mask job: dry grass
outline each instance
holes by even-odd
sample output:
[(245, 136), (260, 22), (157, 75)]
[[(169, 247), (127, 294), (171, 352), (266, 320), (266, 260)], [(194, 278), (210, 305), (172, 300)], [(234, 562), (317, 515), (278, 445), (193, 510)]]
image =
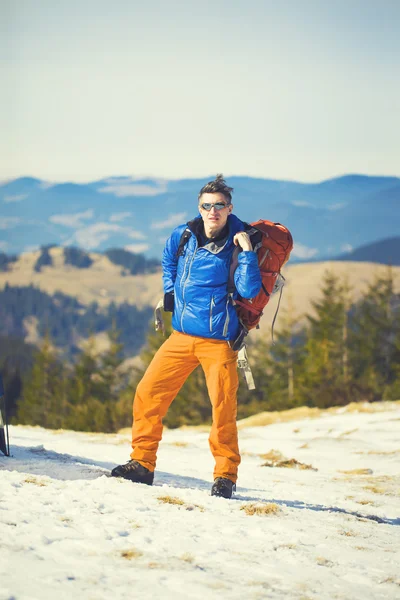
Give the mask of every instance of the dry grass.
[(309, 449), (309, 444), (307, 443), (302, 444), (300, 447), (299, 445), (299, 449)]
[(143, 553), (133, 548), (125, 550), (124, 550), (120, 552), (121, 557), (122, 557), (128, 560), (132, 560), (140, 557), (144, 554)]
[(354, 452), (354, 454), (365, 455), (377, 455), (388, 456), (393, 455), (400, 454), (400, 449), (395, 449), (397, 450), (389, 451), (358, 451)]
[(181, 507), (184, 507), (186, 511), (199, 510), (200, 512), (204, 512), (204, 507), (194, 503), (187, 503), (180, 499), (181, 498), (165, 495), (167, 496), (161, 496), (156, 499), (162, 503), (174, 505)]
[(344, 470), (340, 470), (337, 472), (342, 473), (348, 475), (370, 475), (373, 473), (372, 469), (364, 468), (359, 468), (361, 469)]
[(363, 505), (368, 505), (377, 506), (377, 505), (374, 501), (366, 500), (356, 500), (356, 503), (365, 506)]
[(174, 441), (176, 442), (167, 442), (167, 444), (172, 446), (179, 447), (187, 447), (189, 444), (186, 442)]
[(339, 437), (344, 437), (352, 434), (353, 433), (357, 432), (358, 430), (358, 428), (354, 428), (356, 429), (349, 430), (341, 433)]
[(263, 503), (252, 503), (241, 506), (240, 510), (243, 510), (246, 514), (250, 516), (257, 515), (267, 515), (278, 514), (282, 512), (280, 508), (277, 504), (273, 503), (261, 504)]
[(153, 561), (154, 562), (149, 562), (147, 566), (150, 569), (161, 569), (166, 567), (161, 563), (160, 563)]
[(198, 510), (201, 512), (204, 512), (204, 507), (200, 505), (192, 503), (193, 504), (185, 504), (185, 508), (187, 511)]
[(190, 564), (192, 564), (194, 561), (194, 556), (189, 553), (184, 553), (180, 558), (181, 560)]
[(182, 506), (185, 505), (185, 502), (179, 498), (171, 496), (165, 495), (167, 496), (161, 496), (157, 498), (158, 502), (169, 504)]
[(44, 481), (39, 479), (32, 475), (31, 476), (27, 476), (23, 481), (25, 483), (33, 484), (38, 486), (41, 487), (45, 487), (47, 484), (48, 483)]
[(369, 491), (375, 494), (383, 494), (387, 493), (387, 489), (386, 491), (384, 488), (376, 486), (377, 485), (369, 485), (362, 488), (366, 490), (367, 491)]
[(379, 583), (390, 583), (396, 585), (400, 587), (400, 577), (392, 576), (390, 576), (385, 579), (380, 581)]
[(276, 461), (277, 462), (271, 461), (267, 461), (260, 466), (286, 468), (292, 468), (302, 470), (311, 470), (316, 471), (318, 470), (309, 464), (302, 463), (293, 458), (291, 459), (287, 459)]
[(263, 426), (276, 423), (287, 422), (308, 418), (316, 418), (321, 415), (321, 410), (317, 408), (303, 407), (296, 408), (282, 411), (268, 412), (263, 412), (238, 421), (238, 428), (241, 429), (247, 427)]
[(282, 460), (285, 458), (283, 454), (279, 451), (274, 449), (272, 449), (268, 452), (263, 454), (259, 454), (260, 458), (264, 459), (265, 460), (274, 462)]
[(333, 566), (333, 562), (326, 558), (321, 556), (317, 556), (316, 559), (317, 564), (321, 566), (331, 567)]
[[(398, 409), (400, 405), (400, 400), (395, 401), (385, 401), (373, 403), (364, 402), (360, 403), (353, 402), (343, 407), (337, 406), (326, 409), (313, 408), (304, 406), (282, 411), (264, 412), (252, 416), (238, 421), (238, 428), (241, 429), (248, 427), (255, 427), (306, 419), (313, 419), (327, 414), (358, 413), (374, 413)], [(343, 433), (342, 436), (349, 435), (358, 430), (354, 429)]]
[(348, 530), (344, 530), (339, 532), (341, 536), (342, 535), (348, 537), (356, 537), (359, 535), (353, 531)]

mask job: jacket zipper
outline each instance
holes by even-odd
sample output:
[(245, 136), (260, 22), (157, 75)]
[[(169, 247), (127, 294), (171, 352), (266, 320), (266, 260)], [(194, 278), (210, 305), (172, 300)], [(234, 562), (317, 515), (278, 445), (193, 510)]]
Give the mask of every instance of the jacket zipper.
[(228, 293), (226, 304), (226, 316), (223, 331), (223, 337), (226, 337), (228, 332), (228, 328), (230, 320), (229, 313), (229, 304), (233, 296), (233, 294), (232, 293)]
[(212, 331), (212, 318), (213, 308), (215, 305), (214, 297), (212, 295), (210, 305), (209, 327), (211, 333)]
[[(197, 239), (195, 237), (195, 248), (189, 266), (187, 275), (183, 285), (182, 292), (182, 297), (184, 304), (182, 311), (181, 318), (181, 328), (183, 333), (185, 333), (185, 331), (183, 325), (183, 320), (186, 306), (185, 297), (185, 290), (188, 280), (190, 276), (191, 269), (194, 259), (195, 255), (197, 251), (198, 247)], [(186, 268), (186, 262), (185, 264), (185, 270)]]

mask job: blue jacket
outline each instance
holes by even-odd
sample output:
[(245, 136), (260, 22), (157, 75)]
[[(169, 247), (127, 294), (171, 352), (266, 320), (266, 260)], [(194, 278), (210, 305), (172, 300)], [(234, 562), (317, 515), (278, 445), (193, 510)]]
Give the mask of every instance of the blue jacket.
[[(228, 218), (229, 234), (225, 244), (219, 246), (212, 241), (203, 246), (199, 247), (197, 227), (202, 223), (200, 217), (175, 229), (165, 245), (162, 261), (164, 293), (174, 292), (174, 309), (171, 326), (177, 331), (195, 336), (223, 340), (234, 340), (239, 332), (239, 322), (233, 300), (239, 294), (245, 298), (254, 298), (261, 288), (261, 277), (256, 253), (252, 251), (243, 251), (238, 254), (238, 265), (234, 273), (235, 291), (232, 298), (227, 289), (231, 259), (234, 248), (233, 238), (235, 234), (245, 229), (244, 223), (231, 213)], [(182, 256), (176, 257), (182, 234), (188, 226), (192, 233), (184, 247)]]

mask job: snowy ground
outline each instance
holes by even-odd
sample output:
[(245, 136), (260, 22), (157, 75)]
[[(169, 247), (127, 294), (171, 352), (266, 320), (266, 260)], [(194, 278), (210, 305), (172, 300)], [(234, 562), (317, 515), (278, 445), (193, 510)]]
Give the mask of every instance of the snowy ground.
[[(145, 599), (254, 599), (258, 598), (375, 600), (400, 597), (400, 402), (376, 406), (380, 411), (355, 413), (342, 408), (335, 414), (239, 430), (243, 456), (237, 493), (232, 501), (209, 497), (213, 464), (205, 432), (193, 429), (165, 431), (153, 488), (108, 477), (109, 469), (129, 458), (129, 441), (125, 435), (85, 434), (65, 431), (53, 432), (39, 428), (13, 427), (10, 431), (12, 458), (0, 457), (0, 600), (114, 600), (125, 598)], [(318, 470), (261, 466), (271, 449)], [(268, 509), (268, 514), (247, 514), (245, 509)]]

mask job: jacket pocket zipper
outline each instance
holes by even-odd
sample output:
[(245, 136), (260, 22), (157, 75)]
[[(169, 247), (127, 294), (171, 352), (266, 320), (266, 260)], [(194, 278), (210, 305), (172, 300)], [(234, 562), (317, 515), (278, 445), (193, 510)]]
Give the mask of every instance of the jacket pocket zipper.
[(209, 325), (210, 332), (212, 332), (212, 324), (213, 308), (215, 305), (214, 297), (212, 295), (210, 305)]
[(227, 298), (226, 305), (226, 316), (223, 331), (223, 337), (226, 337), (228, 332), (228, 328), (230, 320), (229, 313), (229, 304), (232, 298), (232, 293), (230, 293)]

